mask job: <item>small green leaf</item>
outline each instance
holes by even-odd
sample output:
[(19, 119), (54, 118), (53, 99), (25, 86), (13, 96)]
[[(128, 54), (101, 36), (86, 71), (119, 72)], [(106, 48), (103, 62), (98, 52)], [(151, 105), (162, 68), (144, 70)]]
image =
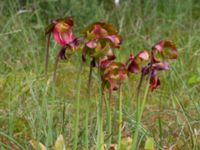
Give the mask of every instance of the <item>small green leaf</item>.
[(66, 150), (63, 136), (61, 135), (59, 135), (55, 143), (53, 150)]
[(188, 83), (189, 84), (191, 84), (200, 83), (200, 76), (199, 76), (195, 74), (194, 74), (189, 78)]
[(122, 137), (121, 146), (121, 150), (131, 150), (132, 142), (132, 138), (130, 137), (124, 137), (123, 139)]
[(31, 144), (34, 150), (47, 150), (45, 146), (41, 143), (35, 140), (31, 140), (29, 143)]
[(147, 138), (147, 139), (145, 143), (145, 150), (154, 150), (154, 139), (151, 137)]

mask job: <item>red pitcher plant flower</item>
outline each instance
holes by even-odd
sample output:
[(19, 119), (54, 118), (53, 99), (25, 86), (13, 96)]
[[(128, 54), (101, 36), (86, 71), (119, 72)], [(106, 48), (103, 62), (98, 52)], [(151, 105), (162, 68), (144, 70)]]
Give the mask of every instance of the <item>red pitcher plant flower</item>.
[(103, 63), (103, 60), (100, 64), (101, 70), (101, 75), (103, 83), (103, 89), (109, 89), (109, 91), (113, 91), (118, 89), (120, 86), (123, 80), (127, 77), (128, 71), (125, 64), (121, 63), (122, 62), (108, 61), (104, 61)]
[(63, 46), (67, 44), (68, 44), (73, 47), (74, 46), (73, 44), (75, 43), (73, 43), (76, 38), (74, 36), (74, 32), (73, 34), (72, 28), (73, 24), (72, 17), (67, 17), (69, 18), (61, 18), (56, 20), (52, 20), (51, 22), (46, 29), (46, 34), (50, 34), (53, 33), (54, 39), (59, 45)]
[[(122, 39), (120, 35), (118, 35), (118, 32), (116, 28), (112, 25), (108, 23), (104, 22), (95, 22), (86, 27), (83, 31), (85, 40), (85, 42), (82, 53), (82, 58), (84, 62), (86, 58), (86, 56), (89, 56), (91, 58), (90, 73), (89, 78), (89, 82), (87, 83), (90, 83), (91, 79), (92, 68), (96, 66), (100, 67), (101, 71), (107, 68), (113, 61), (116, 57), (113, 50), (114, 49), (119, 47), (122, 41)], [(101, 78), (104, 79), (104, 77)]]
[(143, 50), (145, 51), (140, 51), (135, 57), (131, 54), (128, 61), (127, 60), (128, 70), (130, 73), (137, 73), (141, 72), (141, 66), (144, 61), (148, 61), (149, 59), (149, 55), (148, 51), (147, 51)]
[(147, 61), (149, 59), (149, 55), (147, 51), (141, 51), (134, 57), (131, 53), (127, 62), (126, 63), (116, 62), (113, 60), (109, 60), (108, 58), (100, 60), (100, 67), (102, 71), (102, 76), (104, 87), (105, 87), (111, 91), (116, 90), (118, 89), (122, 82), (127, 76), (129, 72), (132, 73), (139, 73), (141, 70), (141, 66), (143, 61)]
[(164, 60), (171, 59), (176, 59), (178, 56), (177, 49), (175, 45), (175, 44), (170, 41), (160, 41), (160, 42), (156, 44), (152, 47), (151, 56), (151, 60), (149, 64), (147, 66), (143, 67), (142, 71), (141, 80), (142, 80), (144, 76), (149, 75), (150, 79), (150, 87), (151, 91), (152, 91), (157, 88), (160, 84), (160, 80), (157, 74), (159, 70), (160, 71), (169, 70), (169, 64)]
[(96, 60), (102, 58), (106, 56), (111, 57), (113, 58), (114, 56), (113, 49), (115, 48), (119, 48), (120, 45), (122, 40), (121, 38), (122, 37), (118, 35), (118, 32), (115, 27), (110, 24), (103, 22), (97, 22), (95, 23), (94, 23), (85, 28), (83, 32), (85, 36), (86, 40), (85, 47), (84, 45), (83, 52), (83, 58), (85, 58), (87, 54), (88, 55), (94, 59)]
[(45, 34), (48, 35), (47, 47), (46, 54), (46, 72), (47, 74), (48, 62), (48, 58), (49, 52), (50, 38), (52, 33), (54, 38), (54, 39), (58, 44), (62, 46), (60, 50), (57, 55), (55, 64), (54, 73), (54, 79), (55, 81), (56, 74), (56, 70), (59, 59), (66, 59), (66, 49), (72, 50), (77, 47), (78, 43), (78, 39), (77, 38), (76, 39), (72, 30), (73, 24), (72, 17), (67, 17), (69, 18), (60, 18), (56, 20), (52, 20), (50, 24), (47, 26)]

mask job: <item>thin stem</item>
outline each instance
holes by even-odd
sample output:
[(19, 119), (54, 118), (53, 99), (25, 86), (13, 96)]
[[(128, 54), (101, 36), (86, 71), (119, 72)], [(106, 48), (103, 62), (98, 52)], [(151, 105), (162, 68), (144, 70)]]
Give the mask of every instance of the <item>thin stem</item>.
[(118, 140), (118, 149), (120, 150), (121, 144), (121, 139), (122, 125), (122, 89), (120, 85), (119, 92), (119, 127)]
[(59, 56), (60, 52), (61, 51), (59, 51), (56, 57), (54, 67), (53, 79), (54, 83), (56, 80), (56, 76), (58, 63), (60, 58), (60, 54)]
[(89, 126), (88, 128), (89, 123), (89, 119), (90, 105), (91, 101), (90, 103), (91, 99), (91, 94), (90, 93), (91, 89), (92, 75), (93, 67), (92, 62), (91, 60), (90, 67), (89, 75), (88, 82), (87, 92), (88, 94), (88, 104), (86, 110), (86, 123), (85, 121), (86, 125), (85, 138), (86, 149), (89, 150)]
[[(65, 102), (63, 102), (63, 106), (62, 111), (63, 109), (62, 116), (62, 132), (64, 135), (65, 131), (65, 114), (66, 106)], [(61, 105), (62, 107), (62, 104)]]
[(45, 59), (45, 75), (47, 75), (48, 70), (48, 66), (49, 52), (50, 40), (51, 34), (50, 33), (48, 34), (47, 45)]
[(90, 100), (90, 93), (91, 85), (92, 77), (93, 65), (91, 60), (90, 67), (89, 75), (88, 84), (88, 90), (87, 88), (88, 92), (88, 97)]
[(100, 80), (100, 84), (99, 93), (100, 93), (99, 97), (98, 112), (98, 128), (97, 143), (97, 149), (99, 150), (103, 149), (103, 145), (104, 141), (103, 136), (103, 114), (102, 116), (103, 110), (102, 111), (103, 107), (103, 104), (102, 106), (103, 100), (103, 96), (102, 81), (100, 71), (100, 67), (98, 67), (98, 71)]
[(139, 83), (137, 89), (137, 97), (136, 97), (138, 101), (139, 97), (141, 88), (144, 77), (143, 72), (142, 75), (141, 75)]
[(75, 128), (75, 134), (74, 145), (73, 149), (76, 150), (77, 150), (78, 140), (79, 130), (79, 126), (80, 110), (80, 97), (81, 81), (81, 77), (83, 62), (81, 62), (79, 72), (77, 78), (77, 82), (76, 86), (77, 84), (76, 99), (76, 113)]
[(140, 103), (139, 96), (138, 94), (137, 106), (136, 121), (136, 127), (133, 140), (132, 146), (133, 150), (137, 150), (137, 147), (138, 143), (137, 145), (139, 130), (139, 126), (141, 121), (142, 115), (144, 110), (147, 97), (149, 89), (149, 76), (148, 79), (147, 84), (146, 86), (143, 99), (142, 98), (142, 103)]
[(109, 147), (112, 141), (112, 135), (111, 137), (112, 133), (112, 115), (111, 100), (112, 94), (110, 90), (109, 94), (108, 105), (108, 112), (107, 110), (108, 118), (108, 128), (109, 142), (108, 141)]
[(58, 63), (60, 58), (61, 53), (64, 51), (65, 51), (66, 47), (67, 46), (63, 46), (57, 54), (55, 61), (54, 68), (53, 79), (54, 83), (56, 80), (56, 76)]
[(162, 131), (162, 124), (161, 113), (162, 111), (161, 110), (162, 102), (161, 104), (162, 100), (160, 98), (159, 101), (159, 117), (158, 121), (159, 129), (159, 136), (160, 140), (159, 145), (161, 147), (163, 147), (162, 143), (163, 137), (163, 132), (162, 134), (163, 129)]

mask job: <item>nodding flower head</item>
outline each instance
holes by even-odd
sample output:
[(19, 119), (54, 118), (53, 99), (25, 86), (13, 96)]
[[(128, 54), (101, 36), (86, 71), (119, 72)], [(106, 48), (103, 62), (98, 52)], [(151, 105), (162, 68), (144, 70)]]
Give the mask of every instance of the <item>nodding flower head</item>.
[(153, 60), (151, 61), (159, 61), (159, 57), (162, 57), (164, 59), (177, 59), (178, 55), (177, 49), (175, 44), (171, 41), (167, 40), (162, 40), (156, 44), (152, 47), (152, 58)]
[[(68, 17), (66, 18), (61, 18), (54, 20), (52, 20), (50, 24), (47, 27), (45, 31), (46, 35), (48, 35), (47, 45), (46, 54), (45, 69), (46, 75), (47, 73), (48, 66), (49, 48), (50, 44), (51, 34), (53, 34), (54, 39), (58, 44), (62, 46), (58, 53), (55, 61), (54, 74), (53, 78), (55, 82), (56, 75), (56, 71), (59, 59), (67, 59), (67, 56), (65, 55), (69, 55), (68, 56), (72, 54), (73, 50), (78, 48), (79, 42), (78, 43), (79, 39), (77, 37), (76, 39), (72, 30), (73, 24), (72, 17)], [(70, 51), (65, 51), (68, 49)]]
[(121, 63), (122, 62), (107, 61), (106, 66), (107, 67), (102, 68), (101, 72), (102, 70), (101, 76), (102, 74), (103, 88), (105, 89), (109, 89), (111, 91), (117, 90), (120, 86), (122, 82), (127, 76), (128, 71), (127, 70), (125, 64)]
[(105, 56), (107, 56), (107, 54), (115, 48), (119, 48), (120, 45), (122, 41), (122, 39), (120, 35), (118, 35), (118, 32), (115, 27), (110, 24), (103, 22), (97, 22), (90, 25), (83, 30), (84, 35), (86, 39), (86, 43), (83, 49), (83, 55), (89, 55), (90, 57), (97, 58), (101, 58)]
[(144, 76), (149, 75), (150, 79), (150, 87), (151, 91), (152, 91), (157, 88), (160, 84), (160, 80), (157, 74), (158, 74), (158, 71), (162, 71), (169, 70), (170, 68), (169, 64), (165, 61), (172, 59), (176, 59), (178, 57), (178, 53), (175, 44), (170, 41), (160, 41), (152, 47), (151, 56), (151, 60), (149, 64), (147, 66), (143, 67), (142, 72), (142, 80)]
[(160, 84), (160, 80), (157, 74), (159, 70), (160, 71), (169, 70), (169, 64), (166, 62), (155, 62), (153, 63), (149, 63), (147, 66), (143, 67), (142, 72), (142, 77), (147, 76), (151, 77), (150, 78), (150, 87), (151, 91), (152, 91), (157, 88)]
[(59, 44), (62, 46), (67, 45), (71, 46), (72, 47), (78, 46), (77, 45), (77, 40), (74, 36), (74, 34), (72, 30), (73, 23), (72, 18), (73, 17), (70, 17), (66, 18), (60, 18), (56, 20), (52, 20), (51, 22), (46, 29), (46, 34), (50, 34), (53, 33), (54, 40)]
[(126, 64), (127, 66), (128, 64), (128, 71), (132, 73), (137, 73), (141, 72), (141, 66), (144, 61), (148, 61), (149, 59), (149, 53), (146, 51), (140, 51), (135, 57), (131, 54)]

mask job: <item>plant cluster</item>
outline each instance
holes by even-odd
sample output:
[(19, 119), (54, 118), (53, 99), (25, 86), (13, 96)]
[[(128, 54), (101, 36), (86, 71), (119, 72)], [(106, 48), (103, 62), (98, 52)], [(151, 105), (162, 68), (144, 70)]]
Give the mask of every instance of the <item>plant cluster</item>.
[[(172, 59), (177, 59), (178, 55), (176, 46), (173, 42), (166, 40), (162, 40), (157, 43), (149, 50), (145, 50), (139, 51), (137, 55), (130, 54), (127, 60), (123, 62), (116, 61), (115, 50), (120, 48), (122, 42), (122, 38), (114, 26), (105, 22), (95, 22), (84, 28), (82, 32), (82, 37), (76, 37), (73, 31), (73, 21), (71, 16), (67, 18), (61, 18), (56, 20), (52, 20), (46, 29), (46, 34), (48, 37), (46, 55), (46, 74), (47, 72), (48, 64), (49, 48), (51, 35), (53, 35), (54, 39), (61, 47), (57, 54), (55, 62), (53, 80), (56, 81), (56, 72), (58, 63), (60, 59), (67, 59), (72, 54), (79, 51), (82, 55), (78, 83), (78, 89), (80, 89), (80, 75), (82, 71), (82, 66), (86, 61), (90, 61), (90, 68), (88, 80), (88, 100), (90, 103), (90, 95), (92, 75), (93, 69), (96, 68), (98, 72), (100, 80), (100, 99), (98, 107), (98, 118), (97, 116), (98, 124), (97, 149), (102, 149), (102, 145), (104, 145), (103, 134), (103, 123), (102, 102), (104, 98), (104, 93), (109, 92), (109, 101), (111, 98), (111, 93), (119, 89), (119, 123), (118, 148), (119, 150), (123, 146), (121, 138), (122, 118), (122, 105), (121, 86), (124, 80), (133, 74), (140, 74), (140, 78), (138, 86), (136, 116), (136, 128), (131, 146), (133, 149), (137, 149), (137, 142), (139, 131), (139, 126), (142, 116), (148, 92), (148, 90), (154, 91), (160, 84), (160, 80), (158, 74), (159, 71), (169, 70), (170, 68), (168, 61)], [(77, 109), (76, 114), (75, 136), (74, 141), (74, 149), (77, 149), (78, 139), (79, 116), (80, 102), (80, 90), (77, 94), (76, 109)], [(109, 135), (111, 135), (112, 125), (110, 102), (107, 106), (108, 128)], [(142, 83), (145, 78), (148, 80), (147, 85), (145, 90), (143, 99), (139, 100), (139, 93)], [(86, 144), (87, 150), (89, 147), (89, 132), (87, 128), (86, 133), (87, 137)], [(87, 110), (86, 123), (88, 128), (89, 107)], [(108, 147), (112, 144), (110, 137)]]
[(149, 76), (149, 83), (151, 91), (157, 88), (160, 84), (160, 80), (158, 76), (158, 71), (169, 70), (169, 65), (167, 61), (171, 59), (177, 59), (177, 49), (174, 43), (170, 41), (166, 40), (162, 40), (154, 45), (150, 51), (146, 50), (141, 51), (136, 55), (131, 54), (126, 62), (119, 62), (115, 61), (116, 57), (114, 50), (119, 49), (122, 42), (122, 38), (119, 34), (116, 28), (112, 25), (108, 23), (104, 22), (95, 22), (83, 29), (83, 37), (75, 37), (72, 27), (73, 27), (73, 21), (71, 16), (66, 18), (60, 18), (56, 20), (52, 20), (46, 29), (46, 35), (48, 35), (47, 49), (46, 54), (46, 73), (47, 71), (48, 63), (49, 47), (51, 34), (53, 34), (54, 39), (61, 47), (56, 58), (54, 73), (54, 81), (56, 77), (57, 66), (59, 59), (67, 59), (71, 53), (75, 52), (80, 48), (82, 52), (82, 62), (85, 62), (88, 57), (91, 61), (91, 69), (95, 67), (98, 68), (101, 76), (103, 89), (111, 91), (118, 89), (124, 79), (134, 72), (136, 74), (141, 73), (141, 78), (139, 88), (145, 76)]

